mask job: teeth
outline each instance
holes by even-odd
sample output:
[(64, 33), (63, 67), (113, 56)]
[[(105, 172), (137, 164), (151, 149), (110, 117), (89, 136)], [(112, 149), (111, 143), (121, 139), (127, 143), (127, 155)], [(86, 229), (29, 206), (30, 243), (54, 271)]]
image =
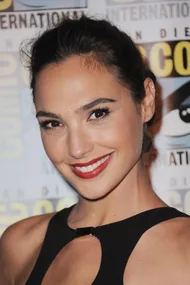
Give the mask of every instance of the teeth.
[(86, 167), (87, 171), (88, 172), (93, 171), (93, 166), (91, 165)]
[(97, 168), (99, 166), (106, 161), (109, 157), (109, 155), (107, 156), (104, 158), (103, 158), (95, 163), (92, 164), (88, 166), (84, 167), (75, 167), (75, 168), (83, 173), (90, 172)]
[(83, 172), (87, 172), (87, 167), (84, 167), (83, 170)]

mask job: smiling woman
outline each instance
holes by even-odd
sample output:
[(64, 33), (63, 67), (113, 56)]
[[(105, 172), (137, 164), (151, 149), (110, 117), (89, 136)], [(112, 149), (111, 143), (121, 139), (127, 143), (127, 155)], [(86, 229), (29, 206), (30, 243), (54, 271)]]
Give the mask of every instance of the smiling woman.
[(155, 77), (146, 67), (136, 46), (129, 36), (105, 20), (96, 20), (84, 16), (77, 20), (65, 19), (57, 26), (45, 32), (32, 43), (29, 66), (31, 74), (31, 87), (42, 139), (45, 150), (49, 158), (62, 175), (76, 190), (79, 195), (79, 202), (71, 207), (52, 214), (33, 217), (15, 224), (6, 230), (1, 241), (1, 276), (4, 285), (13, 284), (42, 285), (55, 284), (69, 285), (78, 284), (110, 285), (135, 284), (162, 284), (173, 285), (182, 284), (186, 285), (190, 283), (189, 268), (189, 249), (190, 225), (187, 216), (173, 208), (168, 207), (154, 192), (148, 179), (143, 163), (143, 152), (150, 150), (150, 140), (146, 132), (147, 126), (152, 123), (155, 111)]

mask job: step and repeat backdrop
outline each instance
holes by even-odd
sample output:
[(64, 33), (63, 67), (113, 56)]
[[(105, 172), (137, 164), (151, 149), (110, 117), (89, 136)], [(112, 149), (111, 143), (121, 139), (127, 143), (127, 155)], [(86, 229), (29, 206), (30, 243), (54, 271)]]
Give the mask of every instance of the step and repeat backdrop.
[(0, 0), (0, 235), (11, 224), (19, 220), (33, 215), (57, 211), (76, 202), (77, 195), (57, 172), (47, 158), (42, 146), (38, 125), (35, 119), (35, 111), (29, 86), (28, 74), (21, 63), (19, 55), (19, 47), (23, 41), (37, 35), (48, 26), (53, 25), (66, 16), (77, 18), (84, 14), (93, 15), (100, 18), (105, 17), (130, 34), (138, 45), (143, 55), (147, 59), (152, 70), (158, 78), (159, 90), (157, 97), (158, 105), (156, 121), (150, 131), (154, 137), (154, 149), (146, 158), (146, 163), (154, 190), (170, 205), (190, 214), (190, 1), (132, 0)]

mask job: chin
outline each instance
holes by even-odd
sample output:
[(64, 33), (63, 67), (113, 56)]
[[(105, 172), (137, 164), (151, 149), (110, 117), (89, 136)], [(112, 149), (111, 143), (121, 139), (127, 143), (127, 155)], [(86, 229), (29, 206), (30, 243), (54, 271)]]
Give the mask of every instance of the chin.
[(116, 190), (117, 186), (119, 185), (121, 181), (111, 181), (113, 182), (108, 184), (108, 179), (106, 179), (106, 181), (101, 180), (97, 181), (94, 183), (90, 183), (89, 179), (84, 185), (82, 182), (80, 186), (78, 182), (74, 185), (72, 184), (81, 198), (83, 198), (90, 201), (96, 201), (101, 200), (107, 197), (111, 193)]
[(89, 194), (83, 193), (85, 194), (81, 193), (78, 192), (81, 197), (86, 200), (91, 201), (96, 201), (101, 200), (108, 196), (111, 191), (109, 191), (105, 193), (105, 190), (104, 193), (93, 193), (93, 190), (92, 193), (88, 195)]

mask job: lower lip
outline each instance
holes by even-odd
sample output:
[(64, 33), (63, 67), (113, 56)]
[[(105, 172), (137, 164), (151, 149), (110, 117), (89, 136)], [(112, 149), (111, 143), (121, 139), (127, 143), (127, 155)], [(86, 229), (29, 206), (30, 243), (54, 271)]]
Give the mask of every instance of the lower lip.
[(107, 166), (109, 163), (112, 157), (112, 153), (107, 160), (100, 165), (95, 169), (93, 171), (87, 172), (84, 173), (80, 171), (73, 167), (72, 168), (72, 172), (73, 170), (74, 174), (83, 179), (91, 179), (98, 176)]

